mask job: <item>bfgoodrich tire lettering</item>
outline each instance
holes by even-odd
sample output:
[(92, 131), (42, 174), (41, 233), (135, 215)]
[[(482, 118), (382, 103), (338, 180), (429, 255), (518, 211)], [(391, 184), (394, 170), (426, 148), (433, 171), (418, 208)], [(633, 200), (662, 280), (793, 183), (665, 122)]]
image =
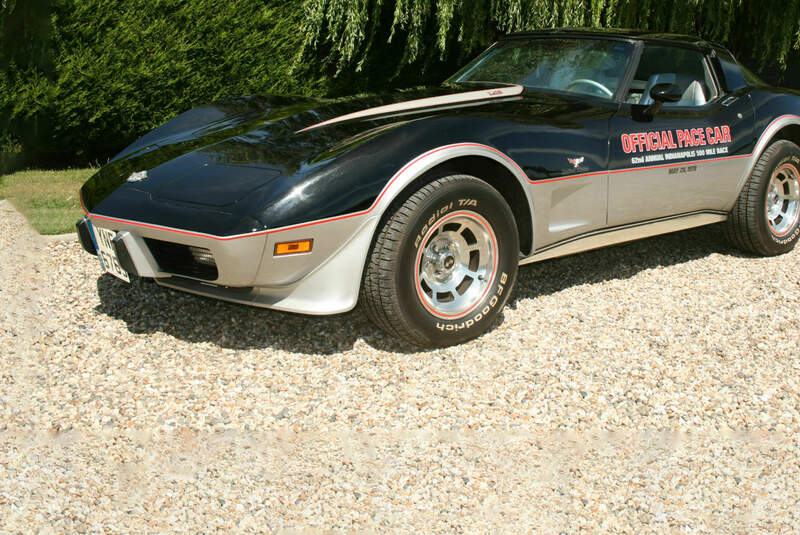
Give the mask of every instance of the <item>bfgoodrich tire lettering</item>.
[(792, 250), (800, 237), (800, 162), (800, 148), (790, 141), (780, 140), (773, 143), (762, 153), (730, 214), (727, 229), (728, 239), (738, 248), (756, 254), (769, 256), (782, 254)]
[(395, 206), (384, 226), (379, 231), (369, 257), (362, 286), (362, 303), (367, 314), (375, 324), (390, 334), (424, 346), (452, 345), (474, 338), (487, 330), (505, 305), (516, 281), (519, 247), (517, 227), (511, 210), (500, 194), (487, 183), (468, 175), (454, 175), (437, 179), (422, 187), (399, 205)]

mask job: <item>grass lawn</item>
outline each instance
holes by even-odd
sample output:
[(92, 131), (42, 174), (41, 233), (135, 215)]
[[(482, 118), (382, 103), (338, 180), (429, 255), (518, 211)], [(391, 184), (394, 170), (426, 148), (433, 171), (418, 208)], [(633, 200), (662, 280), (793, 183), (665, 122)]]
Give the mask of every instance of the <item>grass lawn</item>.
[(14, 207), (23, 214), (31, 225), (41, 234), (60, 234), (74, 231), (74, 224), (83, 214), (78, 197), (78, 191), (82, 184), (94, 173), (95, 168), (51, 171), (30, 170), (0, 176), (0, 199), (8, 199)]

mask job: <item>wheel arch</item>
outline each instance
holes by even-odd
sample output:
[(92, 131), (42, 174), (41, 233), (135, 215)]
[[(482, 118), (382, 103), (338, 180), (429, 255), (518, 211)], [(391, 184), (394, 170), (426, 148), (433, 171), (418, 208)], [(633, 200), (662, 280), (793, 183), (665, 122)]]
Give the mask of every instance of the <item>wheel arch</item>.
[(424, 184), (448, 174), (466, 174), (474, 176), (493, 186), (503, 197), (509, 205), (514, 215), (518, 229), (521, 254), (525, 256), (531, 254), (533, 247), (533, 233), (534, 209), (527, 177), (520, 167), (509, 157), (496, 149), (483, 145), (470, 143), (452, 145), (434, 149), (413, 160), (394, 177), (379, 203), (382, 224), (391, 214), (391, 208), (403, 202)]
[(797, 123), (789, 124), (779, 129), (772, 137), (767, 144), (767, 146), (778, 140), (784, 140), (791, 141), (800, 147), (800, 118), (798, 118)]
[(800, 146), (800, 115), (787, 114), (778, 117), (767, 126), (756, 141), (748, 164), (743, 174), (740, 178), (736, 190), (736, 196), (730, 204), (731, 208), (747, 182), (761, 156), (768, 147), (777, 140), (786, 140), (791, 141)]
[(518, 229), (520, 247), (522, 255), (528, 255), (532, 252), (533, 237), (532, 210), (527, 201), (526, 189), (505, 166), (494, 160), (479, 156), (462, 156), (442, 163), (429, 171), (432, 177), (442, 174), (466, 174), (474, 176), (493, 186), (504, 198), (514, 214)]

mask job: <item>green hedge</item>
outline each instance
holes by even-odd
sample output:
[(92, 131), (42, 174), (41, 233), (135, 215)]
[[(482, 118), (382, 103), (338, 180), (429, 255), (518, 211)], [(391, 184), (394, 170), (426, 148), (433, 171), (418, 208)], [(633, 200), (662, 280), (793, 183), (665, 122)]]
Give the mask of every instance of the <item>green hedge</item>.
[[(16, 6), (6, 6), (1, 41), (4, 76), (0, 76), (0, 142), (8, 155), (23, 148), (29, 161), (41, 166), (76, 165), (102, 161), (145, 132), (186, 109), (224, 96), (273, 92), (310, 95), (327, 93), (328, 80), (305, 69), (291, 72), (303, 36), (298, 31), (303, 14), (301, 1), (235, 0), (41, 0), (20, 0)], [(42, 25), (42, 11), (50, 23)], [(29, 43), (23, 47), (13, 45), (22, 41)], [(27, 39), (18, 39), (26, 31)]]

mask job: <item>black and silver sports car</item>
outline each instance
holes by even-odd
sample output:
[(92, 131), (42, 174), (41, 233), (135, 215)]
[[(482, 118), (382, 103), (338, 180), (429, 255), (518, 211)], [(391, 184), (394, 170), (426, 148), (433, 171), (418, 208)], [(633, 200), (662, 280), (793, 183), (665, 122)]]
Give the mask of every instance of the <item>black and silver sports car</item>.
[(733, 244), (752, 253), (775, 256), (793, 249), (800, 231), (800, 92), (766, 86), (718, 45), (690, 37), (629, 31), (577, 31), (518, 33), (501, 40), (440, 86), (382, 95), (322, 101), (285, 97), (244, 97), (216, 102), (184, 113), (127, 147), (83, 186), (80, 196), (86, 215), (77, 225), (83, 248), (99, 256), (104, 270), (127, 281), (130, 275), (152, 278), (160, 285), (220, 299), (305, 314), (333, 314), (351, 310), (359, 300), (377, 326), (420, 345), (451, 345), (479, 335), (491, 325), (513, 291), (518, 265), (677, 230), (725, 221)]

